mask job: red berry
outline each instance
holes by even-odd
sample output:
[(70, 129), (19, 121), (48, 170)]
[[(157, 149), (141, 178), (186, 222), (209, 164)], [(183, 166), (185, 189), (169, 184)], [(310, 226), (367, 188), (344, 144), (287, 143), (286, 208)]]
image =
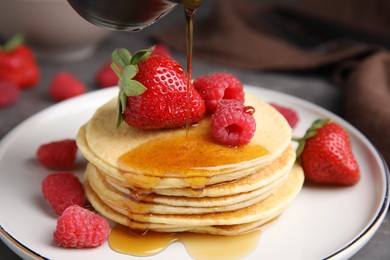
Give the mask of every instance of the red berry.
[(232, 99), (227, 99), (225, 100), (221, 100), (215, 112), (212, 116), (211, 127), (212, 134), (217, 141), (222, 144), (235, 147), (238, 146), (248, 144), (254, 135), (256, 128), (256, 124), (255, 120), (253, 116), (254, 111), (252, 107), (245, 107), (240, 101)]
[(110, 230), (108, 222), (101, 216), (93, 212), (76, 205), (68, 207), (58, 219), (57, 222), (57, 226), (53, 236), (54, 241), (58, 246), (70, 248), (89, 248), (101, 246), (106, 241), (107, 241)]
[(85, 93), (86, 91), (84, 83), (82, 82), (73, 75), (69, 73), (65, 72), (61, 72), (57, 74), (56, 74), (51, 83), (49, 86), (49, 93), (51, 98), (55, 101), (60, 101), (74, 97)]
[[(127, 97), (127, 105), (122, 118), (130, 125), (134, 127), (145, 129), (173, 128), (186, 125), (187, 107), (187, 76), (181, 65), (171, 58), (167, 56), (151, 56), (139, 63), (139, 70), (134, 79), (142, 84), (146, 87), (146, 91), (140, 95)], [(192, 83), (189, 86), (189, 110), (190, 108), (189, 119), (190, 123), (199, 121), (203, 116), (206, 110), (204, 102), (198, 92), (194, 89)]]
[(243, 84), (236, 78), (232, 75), (227, 73), (215, 73), (205, 76), (199, 77), (194, 80), (194, 86), (198, 91), (202, 97), (205, 101), (206, 106), (210, 112), (214, 112), (217, 108), (219, 101), (223, 99), (234, 99), (239, 101), (244, 102), (244, 97)]
[(154, 47), (153, 52), (152, 50), (151, 56), (160, 55), (166, 56), (170, 56), (170, 52), (168, 48), (168, 47), (163, 44), (156, 44)]
[(119, 77), (116, 74), (111, 67), (111, 61), (105, 63), (99, 70), (96, 75), (96, 83), (97, 81), (99, 87), (102, 88), (117, 86), (118, 84)]
[(66, 139), (64, 140), (54, 141), (49, 143), (43, 144), (37, 149), (36, 156), (39, 162), (44, 166), (50, 169), (63, 170), (71, 169), (74, 166), (78, 149), (76, 143), (75, 139)]
[(65, 209), (72, 205), (84, 206), (84, 192), (82, 184), (76, 176), (69, 172), (64, 173), (54, 173), (49, 175), (43, 180), (42, 185), (42, 192), (45, 199), (51, 206), (54, 211), (59, 215), (61, 215)]
[(23, 38), (19, 33), (13, 37), (4, 45), (0, 47), (0, 79), (10, 81), (16, 84), (20, 88), (27, 88), (35, 86), (39, 80), (40, 76), (40, 71), (33, 54), (31, 49), (28, 46), (24, 45)]
[(3, 107), (9, 106), (17, 102), (20, 96), (20, 90), (18, 86), (14, 83), (9, 81), (3, 80), (0, 79), (0, 108)]
[(298, 155), (303, 168), (306, 180), (323, 184), (346, 185), (352, 185), (358, 182), (360, 178), (360, 170), (352, 150), (352, 145), (347, 132), (338, 124), (329, 120), (316, 120), (313, 124), (307, 131), (303, 138), (293, 138), (300, 143), (296, 154)]
[(289, 124), (291, 128), (294, 128), (297, 124), (299, 120), (299, 118), (298, 113), (294, 110), (290, 108), (286, 107), (276, 103), (271, 102), (270, 105), (274, 107), (277, 111), (283, 115)]

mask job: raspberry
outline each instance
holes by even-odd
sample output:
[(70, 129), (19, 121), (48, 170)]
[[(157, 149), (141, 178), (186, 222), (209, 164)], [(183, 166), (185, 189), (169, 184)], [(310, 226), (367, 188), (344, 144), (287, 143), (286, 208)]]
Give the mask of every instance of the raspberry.
[(45, 199), (51, 206), (57, 214), (61, 215), (66, 208), (72, 205), (84, 206), (84, 192), (83, 187), (80, 181), (76, 176), (69, 172), (65, 172), (63, 173), (53, 173), (49, 175), (43, 180), (42, 185), (42, 192)]
[(292, 109), (272, 102), (268, 104), (270, 104), (273, 107), (280, 113), (283, 115), (289, 124), (291, 128), (294, 128), (298, 122), (299, 121), (299, 117), (297, 113), (297, 112)]
[(101, 216), (80, 206), (75, 205), (67, 208), (57, 220), (57, 226), (53, 236), (54, 242), (61, 247), (74, 248), (86, 248), (97, 247), (107, 241), (110, 230), (108, 222)]
[(118, 84), (119, 77), (117, 75), (113, 70), (111, 67), (111, 61), (104, 63), (103, 67), (100, 68), (95, 77), (96, 82), (97, 82), (99, 87), (102, 88), (117, 86)]
[(208, 109), (212, 113), (216, 111), (219, 101), (223, 99), (234, 99), (244, 103), (244, 97), (243, 84), (236, 78), (232, 75), (227, 73), (215, 73), (212, 74), (196, 78), (193, 84), (203, 98)]
[(3, 107), (9, 106), (17, 102), (20, 96), (20, 92), (21, 92), (19, 88), (15, 83), (8, 81), (4, 80), (0, 80), (0, 94), (1, 92), (0, 99), (0, 108)]
[(82, 82), (73, 75), (69, 73), (65, 72), (61, 72), (57, 74), (56, 74), (51, 83), (49, 86), (49, 93), (51, 98), (55, 101), (60, 101), (74, 97), (85, 93), (86, 92), (84, 83)]
[(216, 112), (212, 115), (211, 128), (212, 134), (217, 141), (222, 144), (235, 147), (236, 146), (244, 145), (249, 143), (253, 136), (255, 132), (256, 128), (256, 124), (255, 120), (253, 116), (254, 110), (252, 107), (245, 107), (240, 101), (232, 99), (227, 99), (221, 101), (217, 108)]
[(159, 55), (168, 56), (168, 57), (170, 56), (170, 52), (168, 48), (168, 47), (163, 44), (156, 44), (154, 47), (154, 49), (151, 54), (151, 56)]
[(74, 166), (76, 159), (77, 152), (78, 148), (74, 139), (63, 139), (65, 140), (54, 141), (49, 143), (43, 144), (37, 149), (36, 156), (37, 160), (44, 166), (50, 169), (62, 170), (66, 170), (70, 169)]

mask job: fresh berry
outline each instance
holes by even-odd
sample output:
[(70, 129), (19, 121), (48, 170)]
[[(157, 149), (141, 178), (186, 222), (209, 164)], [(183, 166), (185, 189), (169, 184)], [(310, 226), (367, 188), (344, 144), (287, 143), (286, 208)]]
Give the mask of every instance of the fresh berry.
[(91, 248), (100, 246), (106, 241), (107, 241), (110, 230), (108, 222), (101, 216), (89, 210), (76, 205), (68, 207), (58, 219), (56, 229), (53, 235), (54, 241), (58, 246), (70, 248)]
[(280, 113), (284, 116), (287, 121), (292, 129), (296, 126), (299, 120), (299, 117), (297, 112), (291, 108), (283, 106), (279, 104), (273, 102), (269, 103), (272, 107), (273, 107)]
[(112, 70), (111, 65), (112, 62), (110, 61), (106, 63), (99, 69), (99, 70), (96, 75), (96, 83), (97, 81), (99, 87), (102, 88), (110, 87), (119, 85), (118, 84), (118, 81), (119, 79), (115, 72)]
[(294, 138), (293, 140), (298, 141), (299, 145), (297, 151), (297, 156), (301, 163), (306, 179), (315, 183), (339, 185), (352, 185), (358, 182), (360, 178), (360, 173), (358, 165), (352, 150), (352, 145), (347, 132), (338, 124), (327, 119), (320, 119), (315, 121), (307, 131), (304, 137), (300, 138)]
[(0, 108), (3, 107), (9, 106), (17, 102), (20, 96), (20, 90), (18, 86), (14, 83), (10, 81), (2, 80), (0, 78), (0, 94), (1, 92), (0, 99)]
[(53, 173), (49, 175), (43, 180), (42, 185), (42, 192), (45, 199), (50, 205), (55, 212), (60, 216), (66, 208), (72, 205), (76, 205), (83, 206), (84, 202), (84, 192), (83, 187), (80, 181), (76, 176), (69, 172), (65, 172), (63, 173)]
[(49, 87), (49, 89), (50, 97), (55, 101), (60, 101), (74, 97), (85, 93), (86, 91), (84, 83), (82, 82), (72, 74), (65, 72), (58, 72), (54, 77)]
[(217, 108), (219, 101), (223, 99), (234, 99), (239, 101), (244, 102), (244, 96), (243, 85), (237, 78), (230, 74), (226, 73), (215, 73), (212, 74), (196, 78), (193, 84), (200, 94), (205, 101), (206, 106), (210, 112), (214, 113)]
[(206, 110), (204, 102), (199, 94), (190, 82), (187, 100), (187, 76), (184, 70), (178, 62), (167, 56), (155, 55), (157, 56), (150, 56), (150, 50), (136, 53), (132, 58), (128, 51), (124, 49), (118, 49), (113, 52), (114, 69), (115, 66), (123, 68), (122, 72), (115, 71), (120, 75), (119, 86), (119, 97), (118, 126), (123, 120), (129, 125), (137, 128), (146, 129), (155, 129), (180, 127), (186, 125), (188, 113), (189, 123), (193, 123), (199, 121), (203, 116)]
[(234, 147), (248, 144), (254, 135), (256, 128), (256, 122), (253, 115), (255, 109), (251, 107), (245, 107), (240, 101), (233, 99), (225, 99), (221, 100), (215, 112), (211, 117), (211, 128), (212, 134), (217, 141), (222, 144)]
[(151, 56), (160, 55), (166, 56), (170, 56), (170, 52), (167, 46), (166, 46), (162, 44), (156, 44), (154, 47), (153, 52), (152, 50)]
[(4, 46), (0, 46), (0, 79), (12, 82), (20, 88), (27, 88), (35, 86), (39, 80), (40, 76), (39, 68), (35, 60), (32, 50), (23, 43), (23, 37), (19, 34), (11, 38)]
[(36, 156), (37, 160), (44, 166), (50, 169), (61, 170), (69, 170), (74, 166), (78, 149), (76, 143), (75, 139), (65, 139), (63, 140), (55, 141), (48, 143), (43, 144), (37, 149)]

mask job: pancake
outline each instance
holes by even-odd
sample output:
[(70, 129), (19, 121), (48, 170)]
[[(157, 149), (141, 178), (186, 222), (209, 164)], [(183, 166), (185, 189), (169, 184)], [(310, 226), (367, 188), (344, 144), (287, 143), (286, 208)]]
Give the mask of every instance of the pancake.
[(264, 199), (273, 193), (284, 181), (288, 175), (288, 172), (272, 183), (262, 188), (252, 190), (247, 192), (219, 197), (193, 197), (167, 196), (155, 194), (151, 194), (138, 196), (133, 194), (131, 190), (127, 189), (123, 189), (119, 190), (111, 185), (105, 180), (103, 175), (98, 173), (97, 169), (93, 165), (88, 165), (86, 172), (86, 180), (95, 192), (104, 203), (116, 209), (124, 215), (128, 212), (144, 214), (150, 213), (165, 214), (199, 214), (221, 212), (235, 210), (249, 206)]
[[(113, 186), (117, 189), (127, 194), (129, 190), (133, 190), (129, 195), (134, 194), (139, 195), (152, 193), (170, 196), (202, 197), (217, 197), (237, 194), (254, 190), (259, 188), (266, 187), (271, 183), (283, 176), (287, 175), (295, 161), (295, 152), (292, 146), (289, 146), (283, 154), (274, 162), (270, 165), (259, 170), (249, 175), (242, 174), (232, 175), (232, 177), (236, 177), (232, 181), (212, 183), (215, 181), (210, 181), (211, 184), (208, 185), (199, 190), (195, 190), (191, 188), (175, 188), (163, 189), (153, 188), (149, 190), (145, 189), (138, 189), (125, 184), (123, 186), (111, 179), (109, 175), (105, 174), (102, 170), (98, 170), (101, 174), (105, 175), (105, 179)], [(135, 179), (138, 176), (134, 176)]]
[(290, 174), (280, 187), (271, 195), (264, 199), (250, 206), (241, 209), (230, 211), (213, 213), (199, 214), (139, 214), (130, 212), (124, 214), (104, 203), (90, 186), (87, 175), (86, 176), (85, 186), (86, 196), (96, 210), (108, 218), (116, 222), (131, 227), (129, 228), (144, 230), (153, 230), (161, 232), (186, 231), (214, 234), (225, 234), (236, 235), (243, 231), (245, 226), (259, 226), (277, 217), (291, 202), (298, 194), (302, 187), (304, 178), (302, 169), (299, 165), (295, 164)]
[(86, 159), (98, 168), (113, 182), (121, 186), (132, 187), (136, 187), (144, 189), (163, 189), (182, 188), (187, 187), (193, 189), (203, 188), (204, 186), (236, 180), (237, 179), (252, 174), (258, 170), (257, 168), (249, 168), (235, 169), (235, 171), (223, 174), (215, 175), (211, 174), (211, 177), (189, 177), (183, 174), (180, 178), (176, 177), (165, 176), (161, 177), (151, 176), (146, 173), (144, 174), (135, 174), (131, 172), (125, 172), (104, 162), (101, 158), (98, 158), (90, 148), (86, 142), (84, 132), (85, 134), (85, 126), (80, 128), (80, 130), (77, 139), (78, 146)]
[[(186, 130), (182, 128), (153, 131), (143, 131), (123, 124), (117, 130), (115, 126), (116, 100), (111, 101), (99, 108), (89, 122), (81, 128), (77, 136), (77, 143), (80, 150), (87, 159), (106, 174), (114, 182), (121, 186), (132, 186), (150, 189), (167, 189), (188, 187), (194, 189), (202, 188), (207, 185), (230, 181), (243, 176), (247, 176), (270, 164), (283, 154), (290, 144), (291, 136), (291, 129), (283, 116), (265, 102), (247, 94), (246, 103), (254, 107), (256, 111), (254, 115), (257, 123), (257, 127), (254, 137), (249, 145), (236, 148), (227, 147), (216, 143), (212, 138), (210, 132), (210, 118), (206, 117), (201, 120), (198, 125), (191, 128), (189, 132), (189, 138), (186, 140)], [(186, 155), (188, 149), (193, 149)], [(169, 149), (170, 145), (175, 149)]]
[(252, 106), (255, 111), (254, 116), (257, 124), (254, 136), (249, 144), (237, 147), (229, 147), (218, 143), (213, 139), (210, 128), (211, 120), (210, 116), (206, 116), (188, 130), (183, 128), (156, 130), (140, 130), (125, 124), (116, 129), (116, 99), (111, 100), (99, 108), (88, 122), (79, 129), (76, 139), (80, 151), (89, 162), (85, 172), (84, 183), (87, 198), (95, 209), (102, 215), (115, 222), (140, 231), (151, 230), (161, 232), (190, 232), (223, 235), (238, 235), (249, 231), (277, 218), (298, 194), (302, 187), (304, 178), (302, 168), (295, 163), (295, 151), (291, 144), (291, 128), (283, 116), (267, 103), (249, 94), (245, 94), (246, 105)]

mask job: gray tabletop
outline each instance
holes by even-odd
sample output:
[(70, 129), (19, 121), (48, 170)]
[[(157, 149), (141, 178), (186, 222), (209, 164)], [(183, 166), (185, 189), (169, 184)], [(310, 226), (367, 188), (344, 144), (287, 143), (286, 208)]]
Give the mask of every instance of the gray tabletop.
[[(69, 63), (59, 63), (43, 61), (39, 61), (42, 77), (37, 87), (23, 91), (21, 98), (18, 103), (10, 107), (0, 109), (0, 138), (2, 138), (18, 124), (35, 113), (53, 104), (48, 95), (48, 86), (54, 75), (60, 71), (67, 71), (74, 74), (86, 84), (90, 92), (97, 89), (94, 77), (97, 70), (108, 60), (113, 49), (117, 47), (125, 47), (133, 51), (149, 47), (151, 44), (148, 40), (148, 36), (163, 25), (155, 25), (137, 33), (113, 32), (98, 47), (93, 56), (81, 61)], [(342, 93), (340, 89), (332, 84), (327, 79), (327, 75), (319, 73), (302, 73), (296, 74), (263, 72), (242, 70), (210, 63), (204, 60), (200, 60), (194, 57), (193, 72), (194, 77), (217, 71), (230, 72), (236, 76), (245, 84), (258, 86), (286, 93), (307, 100), (340, 115), (342, 106)], [(390, 219), (388, 215), (378, 231), (365, 247), (356, 254), (352, 259), (390, 259)], [(21, 259), (0, 241), (0, 259)], [(173, 52), (172, 56), (184, 65), (185, 61), (185, 54)], [(176, 18), (167, 18), (165, 23), (174, 22)]]

